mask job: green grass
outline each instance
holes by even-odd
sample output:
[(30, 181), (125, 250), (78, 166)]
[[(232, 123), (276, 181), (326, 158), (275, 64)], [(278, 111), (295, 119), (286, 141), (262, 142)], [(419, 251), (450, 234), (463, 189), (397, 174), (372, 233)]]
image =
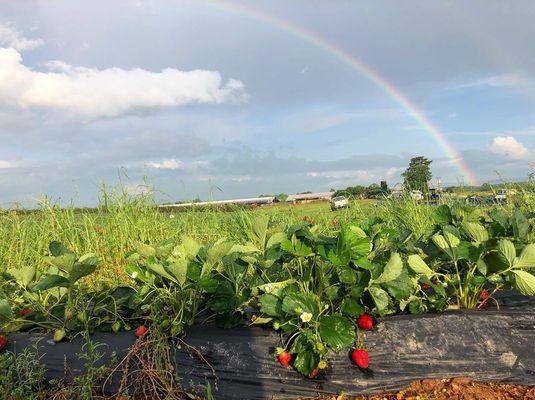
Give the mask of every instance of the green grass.
[[(407, 199), (400, 201), (354, 200), (349, 208), (332, 212), (328, 202), (322, 202), (294, 205), (282, 204), (252, 208), (236, 208), (223, 210), (219, 208), (160, 210), (156, 207), (151, 196), (129, 196), (123, 189), (103, 191), (100, 205), (95, 209), (76, 209), (72, 207), (61, 208), (44, 201), (37, 210), (32, 212), (16, 211), (5, 211), (0, 213), (0, 269), (36, 265), (41, 268), (49, 243), (54, 240), (62, 242), (79, 254), (94, 252), (101, 258), (99, 277), (114, 282), (120, 281), (124, 275), (125, 255), (131, 249), (134, 241), (154, 243), (164, 239), (178, 239), (183, 235), (188, 235), (202, 242), (213, 241), (223, 237), (244, 243), (248, 240), (247, 221), (256, 215), (269, 215), (271, 230), (279, 230), (288, 225), (304, 220), (319, 226), (320, 231), (326, 234), (336, 231), (340, 223), (361, 221), (366, 218), (381, 217), (391, 227), (397, 229), (407, 228), (421, 235), (429, 226), (432, 207)], [(517, 206), (530, 212), (535, 211), (535, 202), (531, 192), (520, 194)]]
[(260, 214), (264, 214), (270, 217), (271, 226), (274, 230), (299, 221), (306, 220), (318, 225), (325, 233), (334, 231), (340, 222), (358, 221), (374, 213), (375, 201), (354, 201), (351, 208), (332, 212), (327, 202), (298, 205), (280, 205), (251, 208), (237, 208), (230, 210), (211, 208), (165, 211), (157, 210), (150, 196), (130, 197), (125, 192), (118, 191), (106, 194), (105, 199), (96, 210), (87, 209), (61, 208), (45, 202), (40, 205), (39, 209), (31, 212), (7, 211), (0, 213), (0, 269), (34, 265), (41, 266), (50, 242), (54, 240), (60, 241), (79, 254), (94, 252), (101, 258), (100, 277), (116, 282), (122, 278), (125, 261), (125, 254), (132, 249), (133, 242), (138, 240), (150, 243), (154, 243), (164, 239), (178, 239), (184, 234), (204, 242), (215, 240), (225, 237), (241, 242), (247, 241), (247, 227), (244, 222), (249, 217)]

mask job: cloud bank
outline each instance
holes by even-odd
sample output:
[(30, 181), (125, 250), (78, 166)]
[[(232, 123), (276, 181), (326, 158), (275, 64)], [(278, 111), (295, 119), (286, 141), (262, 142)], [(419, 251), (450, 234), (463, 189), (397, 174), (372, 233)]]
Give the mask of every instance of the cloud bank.
[(8, 25), (0, 24), (0, 45), (14, 49), (21, 52), (26, 51), (31, 51), (35, 49), (44, 45), (44, 41), (40, 38), (34, 39), (29, 39), (24, 37), (21, 32), (18, 31)]
[(192, 104), (217, 104), (246, 100), (243, 82), (232, 79), (223, 84), (220, 72), (203, 70), (183, 71), (171, 68), (164, 69), (160, 72), (153, 72), (138, 68), (129, 70), (118, 68), (98, 69), (72, 66), (62, 62), (47, 63), (48, 69), (45, 73), (37, 71), (23, 65), (21, 53), (14, 48), (0, 48), (0, 104), (10, 107), (17, 106), (24, 109), (30, 108), (63, 111), (91, 119), (120, 117), (124, 115), (145, 112), (152, 110)]
[(511, 136), (499, 136), (495, 137), (490, 145), (490, 149), (493, 153), (498, 154), (514, 159), (522, 159), (526, 158), (530, 156), (530, 151), (520, 142)]

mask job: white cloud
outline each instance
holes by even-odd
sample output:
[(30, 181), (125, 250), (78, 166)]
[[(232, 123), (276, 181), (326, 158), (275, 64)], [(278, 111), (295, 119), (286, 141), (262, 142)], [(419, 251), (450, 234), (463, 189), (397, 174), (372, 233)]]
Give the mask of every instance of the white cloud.
[(9, 169), (14, 167), (14, 164), (12, 162), (4, 160), (0, 160), (0, 169)]
[(189, 163), (185, 163), (177, 159), (166, 159), (159, 162), (147, 162), (146, 165), (150, 168), (171, 170), (196, 171), (202, 170), (207, 168), (210, 166), (210, 162), (206, 160), (196, 160)]
[(169, 169), (173, 170), (182, 169), (184, 168), (184, 163), (179, 160), (173, 159), (168, 159), (170, 160), (165, 160), (161, 162), (148, 162), (147, 165), (149, 167), (159, 169)]
[(0, 45), (8, 47), (15, 49), (19, 51), (30, 51), (35, 49), (44, 45), (44, 41), (40, 38), (34, 39), (30, 39), (26, 38), (19, 32), (10, 26), (4, 24), (0, 24)]
[(23, 64), (21, 54), (13, 48), (0, 48), (0, 102), (10, 107), (16, 105), (22, 108), (32, 108), (56, 110), (70, 113), (93, 119), (120, 116), (145, 111), (189, 104), (220, 103), (246, 100), (243, 82), (231, 79), (223, 85), (221, 75), (216, 71), (195, 70), (184, 72), (170, 67), (159, 72), (152, 72), (138, 68), (130, 70), (118, 68), (98, 69), (72, 66), (60, 61), (55, 61), (47, 64), (49, 70), (45, 72), (35, 71)]
[(252, 179), (250, 175), (243, 175), (239, 176), (233, 177), (230, 179), (235, 182), (241, 183), (243, 182), (247, 182), (251, 180)]
[(520, 74), (510, 73), (508, 74), (504, 74), (489, 76), (453, 86), (453, 89), (461, 89), (477, 87), (504, 88), (513, 88), (525, 92), (529, 92), (535, 89), (535, 81), (530, 77)]
[(527, 157), (530, 155), (530, 151), (521, 143), (511, 136), (499, 136), (495, 137), (490, 145), (490, 149), (493, 153), (503, 155), (515, 159), (522, 159)]
[(315, 172), (315, 171), (307, 173), (308, 176), (313, 177), (331, 178), (336, 179), (353, 178), (361, 180), (367, 180), (373, 178), (374, 174), (370, 173), (369, 171), (363, 170), (337, 170), (335, 171), (325, 171)]

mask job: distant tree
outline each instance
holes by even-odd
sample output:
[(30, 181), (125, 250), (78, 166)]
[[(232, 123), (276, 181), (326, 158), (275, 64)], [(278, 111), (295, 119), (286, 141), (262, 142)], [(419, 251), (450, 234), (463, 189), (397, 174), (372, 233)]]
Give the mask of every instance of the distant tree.
[(432, 175), (430, 168), (432, 161), (422, 156), (411, 158), (409, 166), (402, 174), (404, 181), (404, 186), (409, 190), (420, 190), (423, 192), (428, 192), (428, 183), (431, 179)]
[(285, 202), (287, 200), (288, 194), (284, 193), (281, 193), (275, 196), (280, 202)]
[(389, 193), (388, 188), (385, 188), (384, 185), (379, 185), (374, 183), (366, 187), (366, 186), (359, 185), (345, 188), (347, 189), (338, 190), (332, 195), (335, 197), (340, 196), (344, 196), (352, 198), (376, 198), (380, 197)]

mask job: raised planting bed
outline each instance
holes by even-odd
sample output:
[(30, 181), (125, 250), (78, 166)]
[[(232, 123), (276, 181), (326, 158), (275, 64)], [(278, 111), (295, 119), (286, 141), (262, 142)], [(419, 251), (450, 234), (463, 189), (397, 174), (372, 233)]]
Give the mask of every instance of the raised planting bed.
[[(184, 342), (174, 355), (176, 372), (183, 378), (183, 385), (187, 387), (192, 384), (204, 385), (209, 381), (216, 399), (279, 399), (340, 394), (357, 395), (400, 390), (416, 380), (436, 378), (469, 377), (478, 381), (496, 381), (535, 386), (535, 302), (533, 298), (503, 298), (501, 310), (477, 310), (453, 311), (440, 314), (402, 315), (383, 318), (373, 331), (366, 333), (365, 342), (370, 354), (370, 369), (364, 372), (352, 364), (346, 351), (329, 355), (330, 365), (313, 379), (305, 378), (291, 368), (283, 368), (276, 360), (274, 351), (279, 339), (277, 333), (259, 327), (223, 329), (212, 326), (194, 326), (188, 329)], [(17, 333), (10, 335), (10, 349), (15, 352), (35, 345), (47, 369), (46, 379), (63, 378), (66, 365), (71, 374), (80, 374), (85, 370), (77, 355), (83, 351), (84, 338), (78, 337), (70, 342), (55, 344), (49, 335)], [(94, 334), (92, 341), (104, 344), (99, 350), (105, 354), (100, 363), (111, 362), (111, 352), (116, 352), (118, 361), (122, 360), (136, 341), (133, 332), (123, 332), (116, 334)], [(116, 374), (102, 385), (105, 394), (116, 394), (121, 382), (121, 371), (117, 370)]]

